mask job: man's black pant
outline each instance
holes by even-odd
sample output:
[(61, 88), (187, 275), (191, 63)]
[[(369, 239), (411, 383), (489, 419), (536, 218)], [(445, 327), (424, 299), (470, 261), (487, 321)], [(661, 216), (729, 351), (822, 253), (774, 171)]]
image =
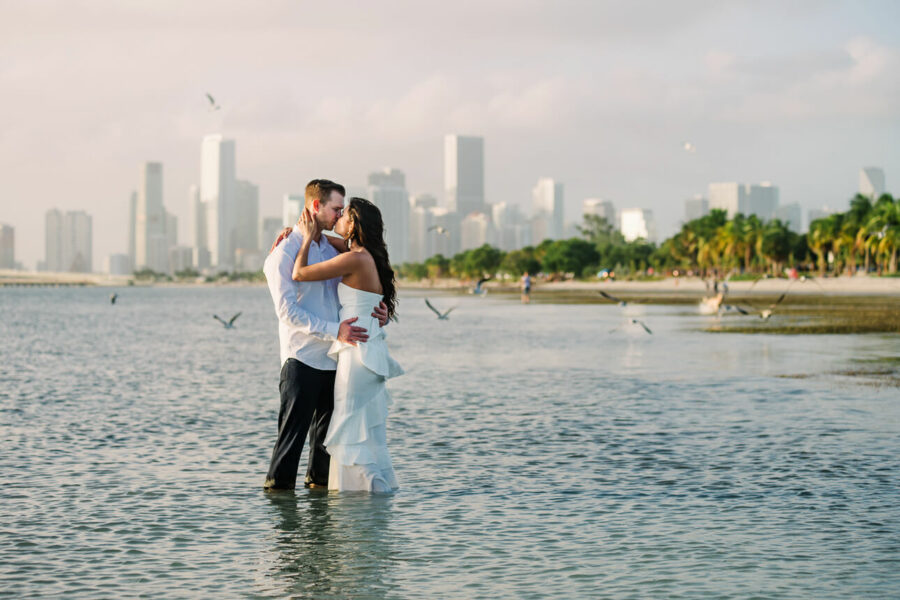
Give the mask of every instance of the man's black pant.
[(315, 369), (291, 357), (284, 364), (281, 371), (280, 386), (281, 401), (279, 415), (279, 430), (265, 484), (266, 488), (285, 489), (294, 489), (296, 482), (298, 466), (305, 438), (309, 432), (310, 445), (308, 466), (305, 482), (327, 486), (330, 459), (323, 444), (332, 415), (335, 372)]

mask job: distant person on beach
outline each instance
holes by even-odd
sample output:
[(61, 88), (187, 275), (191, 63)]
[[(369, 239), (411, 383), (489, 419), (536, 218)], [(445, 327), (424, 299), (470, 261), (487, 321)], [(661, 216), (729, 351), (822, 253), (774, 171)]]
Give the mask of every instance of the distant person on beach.
[[(345, 187), (328, 180), (318, 178), (306, 185), (304, 215), (316, 224), (310, 235), (299, 223), (279, 234), (264, 264), (264, 271), (279, 323), (280, 350), (282, 367), (279, 386), (281, 398), (278, 422), (278, 434), (264, 486), (265, 490), (290, 490), (295, 488), (299, 461), (307, 433), (310, 441), (309, 458), (305, 481), (306, 487), (326, 487), (329, 479), (330, 458), (323, 444), (333, 412), (336, 359), (328, 354), (335, 340), (350, 346), (367, 343), (367, 329), (354, 324), (359, 317), (339, 319), (338, 277), (320, 280), (295, 281), (292, 277), (296, 258), (305, 242), (310, 265), (336, 257), (344, 246), (343, 240), (334, 241), (320, 232), (334, 227), (343, 212)], [(371, 315), (381, 327), (388, 322), (388, 309), (384, 303), (378, 303)]]
[(526, 304), (530, 303), (531, 283), (532, 285), (530, 274), (526, 271), (522, 276), (520, 282), (520, 286), (522, 291), (521, 296), (521, 302)]

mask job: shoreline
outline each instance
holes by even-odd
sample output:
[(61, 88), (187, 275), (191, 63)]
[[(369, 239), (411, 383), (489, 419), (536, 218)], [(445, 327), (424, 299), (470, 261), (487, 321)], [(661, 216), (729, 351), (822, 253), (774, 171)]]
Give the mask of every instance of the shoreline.
[[(727, 283), (729, 296), (770, 296), (789, 291), (791, 295), (816, 296), (900, 296), (900, 277), (854, 276), (841, 276), (800, 280), (790, 280), (782, 278), (769, 278), (756, 281), (735, 281)], [(533, 279), (532, 296), (595, 294), (602, 291), (618, 296), (657, 298), (695, 298), (707, 294), (706, 282), (698, 277), (669, 278), (650, 281), (567, 281), (545, 282)], [(0, 270), (0, 287), (55, 286), (133, 287), (170, 286), (266, 286), (265, 281), (155, 281), (137, 280), (129, 275), (112, 275), (93, 273), (58, 273)], [(415, 281), (398, 280), (398, 291), (438, 291), (468, 293), (474, 285), (470, 282), (453, 278)], [(490, 281), (484, 284), (489, 293), (519, 294), (518, 281), (510, 279), (505, 281)]]

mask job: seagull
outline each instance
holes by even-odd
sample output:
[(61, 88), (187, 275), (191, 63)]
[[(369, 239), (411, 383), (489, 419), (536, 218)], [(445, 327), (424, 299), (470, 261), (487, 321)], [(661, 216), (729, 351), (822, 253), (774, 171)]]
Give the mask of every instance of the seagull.
[(685, 151), (689, 153), (694, 153), (696, 152), (696, 148), (694, 144), (690, 141), (686, 141), (682, 143), (682, 146)]
[(432, 231), (436, 231), (439, 235), (449, 235), (449, 231), (445, 228), (441, 226), (435, 225), (428, 228), (428, 232)]
[(214, 314), (212, 317), (222, 323), (225, 329), (232, 329), (235, 320), (243, 313), (239, 312), (232, 317), (229, 321), (225, 321), (217, 315)]
[(118, 295), (117, 293), (113, 293), (109, 295), (110, 304), (115, 304), (118, 297)]
[(745, 315), (749, 315), (750, 313), (745, 309), (737, 305), (726, 305), (728, 304), (724, 305), (724, 309), (727, 311), (731, 310), (735, 310), (741, 314)]
[(213, 111), (220, 110), (221, 107), (217, 104), (215, 100), (211, 94), (207, 93), (206, 94), (206, 98), (207, 98), (210, 105), (210, 111)]
[[(648, 334), (652, 334), (652, 332), (643, 321), (633, 318), (627, 319), (627, 323), (640, 325), (646, 332)], [(621, 328), (617, 327), (609, 331), (610, 334)]]
[(449, 317), (450, 312), (456, 308), (455, 306), (450, 308), (446, 312), (442, 313), (435, 308), (426, 297), (425, 301), (426, 305), (436, 314), (439, 320), (448, 320), (448, 315)]
[(759, 315), (762, 320), (767, 321), (773, 313), (774, 308), (786, 297), (786, 291), (773, 303), (767, 308), (760, 311)]
[(621, 307), (627, 306), (627, 302), (609, 294), (607, 292), (600, 290), (599, 293), (601, 295), (605, 298), (611, 301), (617, 303)]
[(484, 295), (488, 292), (486, 289), (482, 288), (482, 284), (491, 279), (490, 277), (482, 277), (477, 283), (475, 288), (470, 292), (477, 295)]

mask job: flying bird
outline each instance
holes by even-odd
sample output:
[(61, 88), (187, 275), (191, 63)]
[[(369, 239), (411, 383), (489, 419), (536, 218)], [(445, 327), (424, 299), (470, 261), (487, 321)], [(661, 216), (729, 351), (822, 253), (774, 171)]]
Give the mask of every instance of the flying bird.
[(440, 235), (449, 235), (449, 231), (445, 228), (441, 226), (435, 225), (430, 227), (429, 227), (427, 231), (430, 232), (430, 231), (434, 231)]
[(221, 107), (218, 105), (212, 95), (208, 93), (205, 94), (210, 106), (210, 111), (213, 111), (220, 110)]
[(599, 293), (601, 295), (605, 298), (611, 301), (617, 303), (621, 307), (627, 306), (627, 302), (609, 294), (607, 292), (600, 290)]
[(118, 297), (118, 295), (117, 293), (113, 293), (109, 295), (110, 304), (115, 304)]
[(213, 318), (222, 323), (225, 329), (232, 329), (235, 321), (242, 313), (240, 312), (236, 314), (227, 322), (214, 313)]
[(482, 288), (482, 284), (490, 280), (490, 277), (482, 277), (477, 283), (475, 287), (471, 293), (478, 295), (483, 295), (487, 293), (487, 290), (484, 288)]
[(426, 305), (436, 314), (439, 320), (448, 320), (448, 315), (449, 317), (450, 312), (456, 308), (455, 306), (450, 308), (446, 312), (442, 313), (432, 305), (426, 297), (425, 301)]
[[(647, 334), (652, 334), (652, 332), (642, 320), (631, 318), (627, 320), (627, 324), (636, 324), (641, 326)], [(609, 331), (610, 334), (616, 331), (622, 327), (618, 327)]]

